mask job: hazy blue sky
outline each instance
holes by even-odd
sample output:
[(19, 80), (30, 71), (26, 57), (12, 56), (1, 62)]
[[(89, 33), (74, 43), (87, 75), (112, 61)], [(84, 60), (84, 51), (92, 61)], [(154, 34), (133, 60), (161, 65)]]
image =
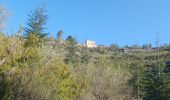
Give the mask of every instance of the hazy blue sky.
[(72, 35), (77, 38), (80, 43), (84, 42), (86, 39), (90, 39), (94, 40), (99, 44), (104, 44), (108, 45), (112, 43), (117, 43), (122, 46), (126, 44), (134, 44), (151, 43), (155, 44), (156, 33), (160, 33), (161, 43), (170, 42), (170, 0), (0, 0), (1, 4), (6, 6), (12, 13), (8, 24), (7, 31), (10, 32), (15, 32), (19, 24), (25, 25), (27, 18), (28, 13), (38, 5), (41, 4), (45, 4), (48, 11), (49, 18), (47, 26), (47, 31), (55, 35), (60, 28), (65, 32), (64, 39), (68, 35)]

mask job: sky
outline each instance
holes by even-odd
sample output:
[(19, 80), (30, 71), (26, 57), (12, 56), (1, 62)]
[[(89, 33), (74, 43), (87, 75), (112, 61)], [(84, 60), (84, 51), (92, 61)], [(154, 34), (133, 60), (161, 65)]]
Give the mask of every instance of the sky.
[(9, 19), (8, 24), (6, 28), (6, 32), (13, 33), (17, 31), (19, 25), (26, 26), (28, 15), (36, 6), (41, 5), (45, 5), (49, 18), (46, 26), (47, 28), (47, 32), (51, 33), (50, 37), (51, 36), (56, 36), (58, 30), (64, 30), (64, 39), (69, 35), (73, 36), (77, 39), (79, 43), (83, 43), (86, 39), (94, 40), (99, 45), (109, 45), (113, 43), (117, 43), (121, 46), (127, 45), (138, 44), (152, 43), (154, 46), (156, 39), (158, 33), (159, 35), (161, 44), (170, 43), (170, 0), (0, 0), (0, 4), (3, 5), (10, 11), (11, 15)]

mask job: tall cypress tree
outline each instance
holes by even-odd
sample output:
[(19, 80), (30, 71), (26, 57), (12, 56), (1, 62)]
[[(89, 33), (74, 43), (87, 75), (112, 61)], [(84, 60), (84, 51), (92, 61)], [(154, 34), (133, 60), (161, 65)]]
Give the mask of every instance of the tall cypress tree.
[(29, 35), (30, 34), (34, 34), (38, 36), (40, 38), (47, 36), (48, 34), (44, 32), (44, 29), (47, 29), (44, 27), (47, 21), (48, 17), (46, 14), (46, 10), (43, 8), (45, 7), (40, 6), (36, 7), (28, 16), (29, 18), (28, 20), (27, 27), (24, 28), (26, 34), (25, 34), (27, 38)]

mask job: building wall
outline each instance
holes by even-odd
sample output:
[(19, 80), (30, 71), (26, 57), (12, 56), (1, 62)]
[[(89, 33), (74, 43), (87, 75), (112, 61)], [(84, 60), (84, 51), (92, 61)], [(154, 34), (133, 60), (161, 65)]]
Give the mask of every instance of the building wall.
[(97, 46), (95, 41), (87, 40), (86, 39), (85, 46), (90, 48), (94, 47), (98, 47)]

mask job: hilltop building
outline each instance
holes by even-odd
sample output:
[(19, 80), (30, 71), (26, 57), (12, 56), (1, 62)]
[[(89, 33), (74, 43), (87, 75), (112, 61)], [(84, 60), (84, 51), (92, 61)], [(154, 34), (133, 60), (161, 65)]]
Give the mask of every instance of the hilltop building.
[(82, 45), (89, 48), (93, 48), (97, 47), (96, 42), (91, 40), (86, 40), (84, 44)]

